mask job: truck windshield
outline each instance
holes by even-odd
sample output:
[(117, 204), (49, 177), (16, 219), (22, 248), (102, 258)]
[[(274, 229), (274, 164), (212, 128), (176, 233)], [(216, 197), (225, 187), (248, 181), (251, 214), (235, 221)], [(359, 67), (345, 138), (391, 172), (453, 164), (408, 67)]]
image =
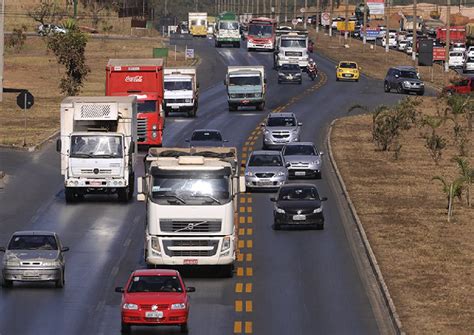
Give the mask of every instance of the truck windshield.
[(152, 100), (148, 100), (140, 102), (137, 105), (137, 112), (140, 113), (146, 113), (155, 112), (156, 110), (156, 101)]
[(220, 22), (219, 25), (219, 29), (222, 30), (237, 30), (239, 27), (237, 22)]
[(118, 136), (96, 135), (71, 135), (71, 143), (70, 158), (122, 158), (123, 154), (122, 137)]
[(252, 24), (249, 28), (249, 35), (259, 37), (271, 37), (273, 33), (273, 30), (271, 25), (259, 25)]
[(192, 82), (190, 81), (165, 81), (164, 84), (164, 89), (169, 91), (184, 90), (192, 90)]
[(296, 48), (306, 48), (306, 40), (302, 39), (298, 40), (290, 40), (282, 39), (281, 42), (281, 47)]
[(206, 25), (206, 21), (204, 20), (191, 20), (191, 26), (202, 26)]
[(229, 81), (229, 85), (232, 86), (242, 86), (247, 85), (254, 86), (261, 85), (261, 81), (259, 76), (230, 76)]
[(160, 204), (173, 205), (220, 205), (229, 202), (231, 198), (230, 185), (228, 176), (220, 176), (209, 174), (206, 170), (201, 173), (195, 171), (187, 175), (153, 175), (152, 200)]

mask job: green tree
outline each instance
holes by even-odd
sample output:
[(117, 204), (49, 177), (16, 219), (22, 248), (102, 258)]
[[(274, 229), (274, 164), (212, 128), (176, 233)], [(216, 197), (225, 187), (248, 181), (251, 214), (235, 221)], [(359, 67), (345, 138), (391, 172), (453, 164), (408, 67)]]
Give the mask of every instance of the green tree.
[(460, 175), (462, 180), (465, 182), (466, 186), (466, 200), (468, 207), (471, 207), (471, 205), (470, 188), (474, 180), (474, 168), (471, 168), (469, 161), (467, 159), (460, 157), (454, 157), (453, 160), (457, 163)]
[(42, 0), (39, 5), (38, 5), (28, 12), (27, 15), (37, 22), (43, 25), (45, 24), (54, 23), (61, 19), (65, 16), (64, 12), (59, 9), (61, 8), (57, 5), (57, 1), (51, 0)]
[(54, 34), (48, 37), (47, 46), (55, 55), (57, 59), (57, 62), (65, 67), (65, 73), (59, 84), (61, 92), (69, 96), (74, 96), (79, 93), (90, 70), (86, 63), (85, 52), (87, 41), (87, 36), (81, 32), (76, 24), (74, 20), (67, 20), (64, 26), (67, 30), (67, 33), (63, 34)]
[(454, 212), (454, 205), (453, 201), (456, 196), (460, 201), (461, 199), (464, 180), (461, 178), (457, 178), (450, 182), (449, 182), (444, 178), (440, 176), (436, 176), (431, 179), (434, 180), (439, 180), (442, 184), (442, 192), (446, 195), (448, 203), (447, 207), (448, 209), (448, 216), (447, 220), (450, 222)]

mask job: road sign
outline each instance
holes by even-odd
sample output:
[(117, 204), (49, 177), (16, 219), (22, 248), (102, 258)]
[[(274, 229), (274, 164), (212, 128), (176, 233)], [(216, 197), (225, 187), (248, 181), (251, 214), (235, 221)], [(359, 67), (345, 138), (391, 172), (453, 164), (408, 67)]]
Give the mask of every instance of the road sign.
[(194, 56), (194, 49), (186, 49), (186, 58), (192, 58), (193, 60)]
[(31, 108), (34, 104), (34, 96), (28, 91), (22, 91), (17, 97), (17, 105), (22, 109), (27, 109)]
[(326, 26), (330, 25), (330, 14), (327, 12), (323, 12), (321, 15), (321, 24), (322, 26)]

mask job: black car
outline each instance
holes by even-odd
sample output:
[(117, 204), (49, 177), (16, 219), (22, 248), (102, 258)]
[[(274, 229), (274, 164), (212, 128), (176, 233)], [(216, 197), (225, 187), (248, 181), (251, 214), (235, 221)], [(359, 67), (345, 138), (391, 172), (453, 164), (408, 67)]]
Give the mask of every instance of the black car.
[(278, 73), (278, 82), (279, 84), (283, 82), (295, 82), (299, 84), (303, 83), (302, 82), (302, 72), (300, 66), (297, 64), (284, 64), (279, 68)]
[(389, 69), (385, 78), (384, 83), (384, 91), (389, 93), (392, 89), (396, 89), (399, 94), (403, 94), (413, 92), (419, 95), (423, 95), (425, 89), (423, 81), (420, 78), (416, 68), (409, 66), (397, 66)]
[(271, 198), (271, 201), (275, 202), (274, 215), (274, 220), (273, 229), (278, 230), (283, 226), (294, 227), (303, 227), (320, 229), (324, 229), (324, 219), (322, 202), (328, 199), (325, 197), (320, 197), (316, 188), (313, 184), (286, 184), (280, 187), (276, 198)]
[(223, 147), (225, 143), (229, 141), (223, 139), (220, 131), (212, 129), (199, 129), (193, 131), (191, 138), (186, 140), (189, 144), (190, 147)]

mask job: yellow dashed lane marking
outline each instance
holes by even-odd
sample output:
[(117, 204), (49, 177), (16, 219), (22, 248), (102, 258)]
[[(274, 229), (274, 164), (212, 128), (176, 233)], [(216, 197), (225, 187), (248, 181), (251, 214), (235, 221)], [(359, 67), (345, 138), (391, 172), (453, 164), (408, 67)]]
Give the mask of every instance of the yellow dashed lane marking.
[(243, 206), (242, 205), (239, 209), (239, 212), (244, 213), (246, 212), (246, 208)]
[(247, 235), (249, 235), (249, 236), (253, 235), (253, 229), (251, 228), (247, 228), (246, 231)]
[(250, 215), (248, 218), (247, 216), (247, 223), (249, 224), (253, 223), (253, 219)]
[(240, 224), (244, 224), (246, 222), (246, 218), (242, 216), (239, 217), (239, 222)]
[(239, 230), (238, 235), (241, 236), (245, 236), (245, 229), (243, 228), (239, 228)]
[(245, 241), (243, 240), (239, 240), (238, 243), (238, 248), (241, 249), (245, 247)]
[(252, 291), (252, 283), (246, 283), (245, 288), (245, 292), (247, 293), (251, 293)]
[[(245, 256), (247, 262), (252, 262), (253, 258), (253, 257), (252, 253), (247, 253)], [(243, 257), (243, 254), (242, 255)]]
[(238, 267), (237, 270), (237, 276), (242, 277), (244, 275), (244, 271), (243, 267)]
[(246, 270), (246, 276), (251, 277), (249, 276), (253, 276), (253, 269), (251, 267), (247, 267)]
[(253, 242), (254, 241), (250, 240), (245, 241), (248, 242), (246, 244), (247, 248), (251, 249), (252, 247), (253, 249)]
[(242, 322), (240, 321), (235, 321), (234, 324), (234, 333), (238, 334), (242, 333)]
[(238, 253), (237, 256), (237, 261), (239, 262), (243, 262), (244, 256), (244, 254), (242, 253)]
[(245, 311), (249, 313), (251, 313), (253, 310), (253, 305), (252, 300), (247, 300), (245, 303)]
[(245, 324), (245, 334), (251, 334), (253, 331), (253, 325), (251, 321), (246, 321)]
[(235, 311), (238, 312), (242, 312), (243, 310), (243, 304), (242, 300), (236, 300), (235, 303)]
[(247, 212), (250, 213), (252, 213), (253, 210), (252, 207), (248, 206), (247, 208)]
[(235, 290), (236, 293), (242, 293), (243, 291), (243, 283), (236, 283)]

